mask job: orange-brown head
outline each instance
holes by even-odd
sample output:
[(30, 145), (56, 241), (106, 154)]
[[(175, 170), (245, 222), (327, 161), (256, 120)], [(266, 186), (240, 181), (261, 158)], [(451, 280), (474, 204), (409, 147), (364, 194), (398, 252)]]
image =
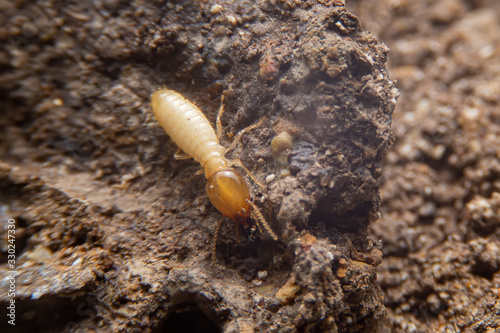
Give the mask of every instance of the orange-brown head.
[(243, 178), (232, 169), (228, 168), (226, 169), (218, 170), (210, 175), (206, 184), (206, 190), (209, 198), (212, 203), (223, 215), (228, 217), (235, 221), (240, 223), (245, 227), (250, 216), (251, 205), (248, 203), (251, 199), (248, 187)]

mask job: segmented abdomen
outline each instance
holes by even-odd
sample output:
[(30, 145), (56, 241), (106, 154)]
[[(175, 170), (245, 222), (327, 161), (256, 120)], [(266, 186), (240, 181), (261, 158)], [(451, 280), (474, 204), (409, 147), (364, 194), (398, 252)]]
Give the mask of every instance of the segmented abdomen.
[(152, 108), (156, 118), (165, 131), (180, 149), (191, 156), (203, 166), (211, 157), (224, 157), (224, 148), (219, 144), (213, 128), (205, 116), (198, 107), (185, 98), (180, 94), (172, 90), (166, 89), (162, 89), (155, 92), (152, 97)]

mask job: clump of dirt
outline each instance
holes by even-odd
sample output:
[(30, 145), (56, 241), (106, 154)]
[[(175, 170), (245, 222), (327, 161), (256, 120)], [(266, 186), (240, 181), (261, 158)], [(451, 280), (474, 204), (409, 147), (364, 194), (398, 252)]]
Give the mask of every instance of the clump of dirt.
[(388, 310), (387, 329), (394, 332), (495, 332), (500, 330), (500, 254), (500, 212), (499, 207), (500, 185), (500, 40), (500, 7), (497, 1), (467, 1), (457, 0), (435, 1), (351, 1), (353, 12), (358, 14), (366, 27), (380, 37), (391, 48), (389, 70), (396, 80), (401, 96), (392, 122), (396, 141), (385, 162), (381, 188), (382, 202), (382, 219), (370, 225), (371, 231), (384, 242), (384, 262), (378, 269), (379, 280), (385, 295), (385, 303)]
[[(391, 119), (398, 94), (386, 71), (388, 48), (363, 29), (359, 20), (339, 1), (202, 2), (198, 1), (169, 2), (115, 1), (70, 3), (51, 1), (1, 3), (0, 94), (4, 100), (4, 116), (0, 121), (4, 135), (0, 144), (1, 219), (14, 219), (19, 232), (16, 267), (17, 329), (32, 330), (166, 331), (188, 329), (193, 322), (181, 314), (186, 311), (216, 331), (233, 332), (269, 331), (274, 332), (375, 332), (385, 312), (375, 269), (382, 261), (381, 243), (367, 232), (368, 226), (380, 217), (379, 177), (382, 173), (381, 163), (392, 142)], [(149, 101), (152, 91), (166, 85), (195, 102), (213, 122), (223, 93), (225, 97), (222, 144), (227, 145), (238, 131), (265, 117), (265, 124), (245, 135), (239, 148), (227, 156), (241, 159), (258, 179), (269, 183), (265, 191), (247, 178), (254, 198), (280, 239), (274, 242), (264, 231), (254, 243), (240, 237), (228, 221), (223, 223), (214, 260), (211, 249), (220, 214), (210, 203), (205, 192), (205, 180), (193, 161), (178, 161), (173, 158), (176, 149), (152, 116)], [(286, 131), (291, 137), (275, 163), (271, 147), (272, 138)], [(475, 268), (492, 265), (491, 249), (478, 242)], [(7, 271), (7, 244), (2, 244), (3, 271)], [(44, 307), (59, 308), (57, 316), (47, 316)], [(2, 307), (11, 300), (2, 295)]]

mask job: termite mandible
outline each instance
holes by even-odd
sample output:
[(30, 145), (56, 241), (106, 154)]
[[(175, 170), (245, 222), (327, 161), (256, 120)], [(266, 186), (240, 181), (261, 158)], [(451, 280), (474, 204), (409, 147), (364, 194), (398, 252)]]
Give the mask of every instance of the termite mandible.
[[(225, 216), (244, 227), (247, 232), (254, 232), (254, 227), (248, 223), (250, 218), (261, 224), (267, 232), (275, 241), (278, 237), (269, 226), (261, 213), (251, 198), (247, 184), (244, 180), (235, 170), (232, 166), (238, 166), (244, 169), (254, 181), (261, 185), (239, 159), (230, 161), (225, 156), (226, 152), (234, 148), (244, 133), (260, 125), (261, 121), (244, 129), (237, 134), (232, 144), (227, 149), (220, 144), (219, 139), (222, 132), (220, 119), (223, 113), (224, 96), (222, 96), (220, 109), (216, 120), (217, 135), (203, 112), (194, 104), (177, 92), (165, 88), (155, 91), (151, 99), (152, 109), (156, 119), (175, 144), (186, 154), (201, 164), (207, 178), (206, 189), (208, 197), (214, 206)], [(214, 241), (214, 250), (220, 225), (219, 223)]]

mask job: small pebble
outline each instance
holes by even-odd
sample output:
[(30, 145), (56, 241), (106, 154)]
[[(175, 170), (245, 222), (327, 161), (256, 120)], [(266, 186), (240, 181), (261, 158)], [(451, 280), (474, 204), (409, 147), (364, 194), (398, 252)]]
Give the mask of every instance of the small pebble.
[(275, 174), (271, 174), (267, 176), (266, 179), (266, 183), (270, 183), (271, 182), (275, 179), (276, 175)]
[(266, 279), (268, 276), (268, 272), (266, 271), (259, 271), (258, 274), (258, 278), (262, 280)]
[(257, 279), (255, 279), (251, 282), (256, 286), (261, 286), (263, 282), (264, 281)]
[(215, 4), (214, 6), (213, 4), (210, 10), (211, 14), (217, 14), (221, 12), (223, 8), (220, 4)]
[(230, 15), (228, 15), (227, 18), (228, 21), (231, 25), (236, 26), (238, 24), (237, 20), (234, 16)]

